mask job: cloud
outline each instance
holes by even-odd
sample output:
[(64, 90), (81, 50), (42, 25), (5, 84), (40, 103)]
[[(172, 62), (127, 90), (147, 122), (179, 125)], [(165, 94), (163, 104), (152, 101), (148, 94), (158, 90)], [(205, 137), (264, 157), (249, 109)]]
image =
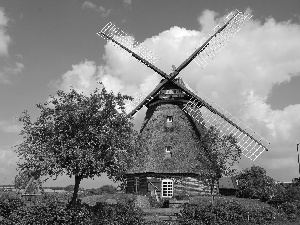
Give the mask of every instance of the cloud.
[(0, 121), (0, 129), (5, 132), (8, 133), (20, 133), (21, 129), (22, 129), (22, 125), (17, 124), (17, 122), (7, 121)]
[(132, 4), (132, 0), (123, 0), (123, 2), (125, 6), (126, 7), (130, 6)]
[(17, 62), (16, 61), (14, 67), (6, 67), (5, 66), (4, 71), (9, 74), (13, 74), (15, 75), (21, 73), (24, 68), (24, 64)]
[(0, 83), (4, 83), (9, 84), (11, 83), (9, 78), (10, 78), (11, 75), (16, 75), (22, 73), (22, 72), (24, 68), (24, 64), (23, 64), (19, 62), (15, 62), (14, 65), (8, 66), (6, 65), (2, 67), (0, 67)]
[[(0, 7), (0, 57), (8, 57), (9, 55), (8, 49), (10, 42), (11, 44), (11, 39), (6, 30), (8, 23), (10, 19), (6, 17), (4, 9)], [(13, 63), (10, 61), (2, 61), (0, 60), (1, 65), (0, 66), (0, 83), (10, 83), (10, 79), (8, 78), (12, 75), (15, 75), (21, 73), (24, 68), (23, 64), (19, 62), (15, 62)]]
[(0, 181), (4, 182), (4, 184), (12, 184), (14, 180), (15, 174), (16, 176), (18, 172), (16, 171), (17, 167), (18, 158), (17, 153), (13, 152), (14, 151), (8, 150), (0, 149)]
[[(252, 19), (248, 22), (203, 70), (194, 62), (188, 65), (180, 74), (184, 81), (194, 90), (204, 94), (271, 142), (270, 151), (262, 154), (255, 162), (270, 171), (271, 175), (277, 179), (286, 180), (298, 176), (295, 153), (295, 140), (299, 139), (300, 133), (300, 124), (299, 120), (300, 104), (291, 105), (281, 110), (273, 110), (271, 106), (266, 103), (274, 85), (288, 82), (294, 77), (300, 75), (300, 41), (300, 24), (283, 21), (276, 21), (272, 18), (268, 18), (264, 21)], [(162, 78), (157, 74), (128, 55), (109, 43), (105, 45), (104, 65), (96, 66), (94, 62), (85, 61), (73, 66), (72, 70), (63, 75), (61, 84), (64, 88), (71, 84), (76, 84), (78, 88), (87, 91), (95, 85), (97, 79), (102, 81), (107, 89), (131, 95), (135, 93), (148, 94), (159, 82)], [(167, 73), (171, 72), (172, 65), (180, 65), (187, 57), (186, 53), (191, 51), (205, 35), (221, 21), (225, 16), (220, 17), (216, 12), (205, 10), (198, 19), (200, 30), (189, 30), (175, 26), (152, 37), (145, 40), (142, 44), (161, 58), (155, 65)], [(137, 114), (137, 121), (142, 121), (143, 114)], [(289, 174), (288, 178), (284, 173)]]
[(62, 75), (62, 79), (50, 82), (52, 83), (49, 85), (56, 89), (59, 89), (65, 91), (69, 91), (71, 86), (76, 90), (79, 92), (84, 92), (82, 93), (87, 94), (91, 93), (97, 86), (99, 89), (98, 78), (98, 71), (102, 68), (98, 68), (95, 64), (95, 62), (85, 60), (76, 65), (73, 65), (71, 70), (67, 71), (66, 73)]
[(11, 41), (11, 39), (9, 35), (7, 34), (6, 29), (7, 25), (9, 20), (8, 17), (6, 17), (4, 9), (0, 7), (0, 56), (3, 55), (7, 55), (8, 53), (8, 46)]
[(101, 14), (102, 17), (106, 17), (111, 13), (112, 9), (107, 9), (102, 6), (98, 6), (95, 4), (89, 1), (85, 1), (82, 5), (82, 8), (85, 9), (91, 9)]

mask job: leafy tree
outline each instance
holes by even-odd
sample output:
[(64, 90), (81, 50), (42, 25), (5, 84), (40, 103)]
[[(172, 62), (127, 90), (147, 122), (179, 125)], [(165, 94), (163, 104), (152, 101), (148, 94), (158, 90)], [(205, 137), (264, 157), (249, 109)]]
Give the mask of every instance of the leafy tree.
[(103, 86), (101, 91), (97, 89), (88, 96), (76, 92), (73, 88), (69, 92), (57, 91), (57, 96), (50, 96), (50, 100), (43, 104), (37, 104), (37, 108), (41, 111), (35, 122), (31, 122), (31, 118), (26, 110), (19, 119), (23, 124), (23, 128), (20, 134), (24, 136), (25, 140), (20, 144), (16, 150), (20, 158), (18, 165), (21, 170), (27, 169), (40, 171), (41, 176), (48, 175), (56, 177), (65, 173), (70, 177), (75, 177), (75, 182), (73, 195), (70, 205), (76, 202), (80, 182), (85, 178), (92, 178), (95, 176), (101, 176), (101, 173), (107, 173), (109, 178), (116, 180), (122, 180), (122, 175), (121, 160), (117, 160), (117, 149), (130, 149), (131, 141), (134, 134), (131, 119), (126, 116), (124, 105), (124, 100), (133, 100), (130, 96), (122, 95), (119, 93), (116, 97), (112, 92), (108, 93)]
[(286, 188), (285, 188), (283, 183), (278, 183), (274, 185), (272, 189), (273, 189), (273, 195), (271, 197), (271, 201), (267, 202), (270, 204), (274, 204), (277, 205), (283, 203), (287, 201), (287, 192)]
[(294, 200), (300, 201), (300, 186), (295, 185), (291, 185), (286, 188), (286, 193), (285, 197), (286, 201), (296, 201)]
[(213, 193), (219, 179), (223, 176), (232, 176), (237, 173), (234, 167), (233, 167), (235, 162), (237, 162), (241, 155), (241, 150), (237, 144), (236, 139), (231, 135), (225, 135), (221, 136), (219, 131), (213, 125), (209, 129), (204, 128), (199, 143), (199, 150), (198, 154), (196, 158), (197, 162), (195, 168), (199, 173), (199, 179), (203, 181), (206, 185), (210, 187), (210, 193), (212, 197), (212, 206), (214, 199)]
[(248, 168), (247, 168), (240, 172), (241, 173), (237, 176), (238, 182), (238, 188), (237, 195), (238, 197), (251, 198), (258, 198), (264, 201), (270, 200), (275, 193), (275, 180), (272, 178), (266, 175), (266, 171), (264, 168), (257, 166), (253, 165), (250, 169)]

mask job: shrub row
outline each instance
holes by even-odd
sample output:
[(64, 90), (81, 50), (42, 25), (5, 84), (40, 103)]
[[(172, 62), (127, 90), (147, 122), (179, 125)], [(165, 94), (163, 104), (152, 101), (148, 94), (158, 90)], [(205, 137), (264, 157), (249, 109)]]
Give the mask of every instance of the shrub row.
[(187, 225), (194, 225), (213, 224), (217, 225), (232, 224), (269, 224), (272, 222), (280, 222), (288, 221), (288, 218), (284, 211), (270, 206), (252, 205), (247, 207), (237, 202), (233, 201), (225, 201), (216, 203), (213, 208), (209, 203), (209, 205), (197, 204), (185, 204), (184, 208), (178, 217), (180, 224)]
[(24, 206), (25, 205), (24, 202), (19, 199), (16, 195), (12, 195), (9, 193), (3, 193), (5, 194), (1, 194), (0, 199), (0, 216), (7, 218), (8, 217), (12, 214), (12, 212)]
[[(61, 205), (54, 196), (45, 196), (41, 204), (33, 206), (26, 206), (20, 199), (13, 197), (0, 199), (0, 215), (12, 221), (11, 223), (7, 222), (7, 224), (25, 225), (46, 224), (82, 224), (117, 225), (142, 224), (149, 225), (156, 224), (151, 222), (145, 223), (143, 211), (135, 207), (133, 201), (126, 202), (128, 204), (120, 203), (116, 204), (98, 203), (94, 206), (79, 203), (75, 206), (69, 209)], [(230, 200), (216, 201), (213, 209), (210, 204), (204, 201), (196, 204), (185, 204), (183, 209), (178, 216), (179, 224), (189, 225), (208, 224), (270, 224), (274, 222), (295, 220), (297, 213), (300, 209), (300, 202), (287, 202), (275, 207), (268, 206), (267, 204), (254, 204), (256, 203), (244, 204)], [(169, 224), (164, 222), (158, 224)]]
[(63, 206), (55, 199), (48, 198), (46, 202), (45, 199), (42, 204), (31, 206), (27, 206), (19, 199), (11, 198), (0, 202), (0, 215), (7, 219), (7, 224), (22, 225), (40, 225), (53, 224), (84, 225), (88, 224), (111, 225), (144, 224), (143, 212), (139, 209), (134, 207), (134, 203), (123, 204), (119, 203), (115, 205), (111, 205), (106, 203), (98, 203), (94, 206), (90, 206), (86, 204), (79, 203), (73, 207), (69, 208)]

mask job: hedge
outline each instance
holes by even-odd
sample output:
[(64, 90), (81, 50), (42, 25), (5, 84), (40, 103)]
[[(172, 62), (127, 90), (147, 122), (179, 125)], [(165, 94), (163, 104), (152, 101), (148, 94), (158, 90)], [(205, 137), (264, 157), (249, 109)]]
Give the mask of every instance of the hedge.
[(185, 204), (183, 209), (178, 218), (180, 224), (187, 225), (206, 224), (208, 225), (213, 224), (217, 225), (232, 224), (270, 224), (271, 222), (286, 221), (289, 219), (284, 212), (270, 206), (253, 205), (245, 206), (237, 202), (233, 201), (226, 201), (222, 202), (217, 202), (212, 209), (210, 204)]

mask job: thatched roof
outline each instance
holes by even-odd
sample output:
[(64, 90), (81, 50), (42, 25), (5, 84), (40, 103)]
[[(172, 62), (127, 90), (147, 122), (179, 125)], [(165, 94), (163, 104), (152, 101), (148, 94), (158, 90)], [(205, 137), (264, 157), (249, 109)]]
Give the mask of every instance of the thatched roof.
[[(189, 115), (182, 111), (183, 105), (187, 101), (184, 99), (178, 99), (173, 101), (169, 99), (167, 100), (161, 100), (155, 101), (148, 105), (148, 109), (141, 130), (142, 146), (138, 155), (139, 156), (134, 163), (133, 167), (127, 172), (128, 174), (137, 173), (145, 173), (149, 172), (156, 173), (194, 173), (193, 167), (195, 160), (195, 156), (199, 148), (198, 142), (199, 140), (199, 134), (203, 128), (203, 127), (192, 119)], [(172, 116), (174, 122), (167, 122), (167, 116)], [(171, 158), (170, 153), (166, 152), (166, 146), (171, 146)]]

